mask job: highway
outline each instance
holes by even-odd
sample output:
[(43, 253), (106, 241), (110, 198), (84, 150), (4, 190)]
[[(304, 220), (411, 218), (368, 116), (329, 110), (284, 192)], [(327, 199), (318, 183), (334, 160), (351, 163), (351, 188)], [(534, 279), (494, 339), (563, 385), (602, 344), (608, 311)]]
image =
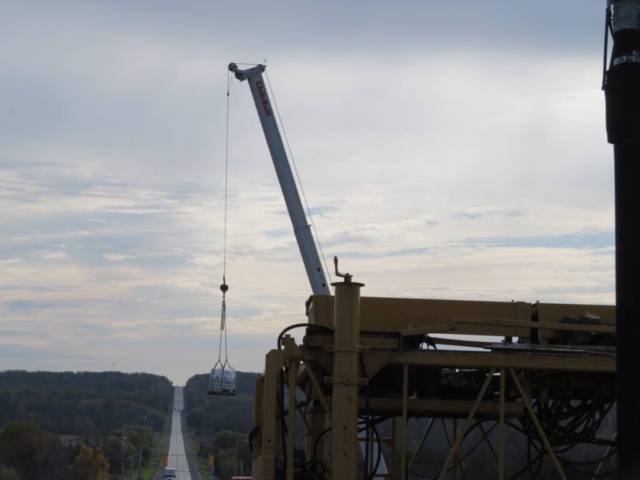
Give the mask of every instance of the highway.
[(177, 480), (195, 480), (198, 476), (192, 477), (189, 467), (185, 450), (185, 440), (183, 436), (181, 420), (181, 411), (184, 405), (183, 396), (183, 387), (175, 387), (174, 408), (172, 418), (171, 433), (169, 447), (168, 467), (176, 468), (177, 472)]

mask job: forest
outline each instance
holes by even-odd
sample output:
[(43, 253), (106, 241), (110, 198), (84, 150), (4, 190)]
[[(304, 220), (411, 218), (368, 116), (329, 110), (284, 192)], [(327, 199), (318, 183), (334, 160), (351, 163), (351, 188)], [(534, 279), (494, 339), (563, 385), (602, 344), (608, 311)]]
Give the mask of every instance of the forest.
[[(237, 395), (233, 397), (225, 396), (212, 396), (206, 395), (209, 383), (209, 374), (195, 375), (189, 379), (183, 391), (184, 395), (186, 411), (186, 423), (196, 442), (198, 449), (198, 456), (205, 457), (210, 453), (214, 454), (217, 475), (222, 479), (228, 479), (233, 475), (249, 474), (251, 463), (251, 455), (248, 442), (248, 433), (253, 427), (253, 411), (256, 373), (237, 372)], [(235, 457), (236, 445), (238, 452), (237, 471)], [(241, 463), (245, 470), (241, 472)]]
[(172, 409), (173, 386), (166, 377), (142, 373), (127, 374), (118, 372), (44, 372), (0, 371), (0, 480), (72, 479), (83, 480), (107, 480), (122, 469), (122, 436), (124, 440), (125, 467), (147, 467), (164, 430), (168, 412)]

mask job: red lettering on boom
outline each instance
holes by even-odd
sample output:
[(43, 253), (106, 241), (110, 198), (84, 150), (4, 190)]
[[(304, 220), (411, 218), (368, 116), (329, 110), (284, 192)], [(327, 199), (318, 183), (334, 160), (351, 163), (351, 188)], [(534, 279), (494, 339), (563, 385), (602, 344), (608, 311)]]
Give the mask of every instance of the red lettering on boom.
[(266, 93), (263, 82), (257, 80), (256, 85), (259, 97), (263, 106), (263, 110), (266, 117), (272, 116), (272, 113)]

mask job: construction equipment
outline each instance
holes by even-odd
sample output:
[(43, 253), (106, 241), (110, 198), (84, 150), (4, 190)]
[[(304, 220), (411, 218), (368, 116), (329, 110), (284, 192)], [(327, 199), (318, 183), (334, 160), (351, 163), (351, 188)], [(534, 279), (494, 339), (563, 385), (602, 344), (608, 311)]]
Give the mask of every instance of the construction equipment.
[[(614, 340), (616, 315), (614, 306), (507, 302), (458, 301), (449, 300), (361, 297), (362, 284), (354, 282), (351, 274), (341, 274), (335, 261), (336, 275), (344, 280), (333, 284), (336, 296), (331, 296), (288, 163), (263, 76), (264, 65), (242, 71), (233, 63), (228, 68), (239, 79), (249, 83), (285, 199), (313, 293), (306, 303), (307, 322), (290, 326), (278, 335), (277, 348), (267, 353), (264, 372), (256, 381), (255, 426), (249, 436), (253, 457), (252, 478), (262, 480), (392, 478), (406, 480), (427, 441), (435, 418), (465, 419), (460, 430), (455, 429), (452, 448), (437, 477), (442, 480), (455, 473), (457, 452), (475, 423), (494, 422), (499, 430), (497, 450), (485, 434), (495, 458), (499, 479), (506, 479), (505, 448), (505, 427), (516, 419), (539, 453), (550, 457), (559, 478), (566, 479), (563, 467), (571, 463), (557, 453), (585, 441), (615, 448), (615, 441), (597, 437), (600, 425), (614, 404), (616, 363)], [(431, 419), (411, 459), (407, 443), (407, 424), (410, 417)], [(305, 431), (304, 445), (295, 445), (295, 431), (300, 417)], [(287, 333), (294, 328), (305, 328), (305, 338), (300, 345)], [(382, 438), (377, 428), (384, 422), (392, 424), (390, 438)], [(384, 449), (393, 457), (388, 464), (399, 468), (381, 469)]]
[[(337, 285), (335, 298), (313, 295), (307, 305), (308, 325), (303, 343), (299, 345), (286, 333), (279, 343), (279, 348), (267, 353), (265, 371), (256, 385), (255, 428), (251, 436), (254, 460), (253, 479), (299, 478), (293, 473), (311, 471), (309, 478), (356, 479), (365, 471), (368, 478), (386, 478), (376, 472), (377, 456), (360, 459), (355, 444), (367, 429), (372, 442), (382, 443), (374, 429), (379, 421), (400, 421), (399, 435), (389, 439), (391, 452), (398, 448), (401, 468), (394, 478), (406, 479), (429, 434), (429, 426), (412, 460), (407, 449), (407, 422), (409, 417), (466, 419), (439, 478), (444, 479), (474, 418), (498, 423), (500, 439), (496, 457), (501, 478), (505, 478), (504, 436), (505, 420), (518, 419), (541, 448), (547, 450), (561, 478), (566, 478), (554, 449), (580, 439), (564, 439), (547, 434), (558, 430), (544, 411), (570, 393), (573, 402), (564, 414), (580, 403), (581, 413), (590, 409), (596, 414), (590, 423), (595, 429), (582, 433), (584, 438), (595, 437), (599, 423), (614, 402), (615, 357), (613, 343), (615, 307), (591, 305), (568, 305), (515, 302), (485, 302), (359, 297), (360, 285), (346, 279)], [(283, 446), (281, 424), (286, 418), (288, 431), (294, 430), (296, 409), (301, 412), (307, 435), (303, 465), (290, 440)], [(559, 345), (557, 341), (584, 334), (586, 344)], [(469, 336), (502, 337), (502, 341), (469, 341)], [(289, 387), (288, 409), (283, 407), (283, 384)], [(579, 319), (599, 317), (598, 325), (588, 324)], [(444, 349), (451, 345), (467, 347), (465, 351)], [(302, 400), (293, 394), (297, 389), (305, 394)], [(445, 332), (448, 338), (436, 337)]]
[(277, 175), (291, 221), (297, 242), (311, 287), (313, 293), (320, 295), (330, 295), (330, 291), (311, 231), (311, 227), (307, 220), (294, 179), (276, 120), (273, 109), (262, 74), (266, 67), (261, 65), (245, 70), (238, 69), (237, 64), (231, 63), (229, 69), (239, 81), (245, 81), (249, 84)]

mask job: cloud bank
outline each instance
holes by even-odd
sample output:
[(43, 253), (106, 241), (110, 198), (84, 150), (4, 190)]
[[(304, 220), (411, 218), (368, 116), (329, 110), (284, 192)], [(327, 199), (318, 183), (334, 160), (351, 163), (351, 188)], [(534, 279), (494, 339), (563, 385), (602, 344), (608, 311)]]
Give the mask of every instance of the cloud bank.
[[(600, 303), (614, 303), (613, 177), (610, 147), (606, 143), (600, 82), (602, 2), (540, 2), (503, 9), (502, 2), (407, 2), (400, 9), (383, 2), (301, 4), (287, 2), (222, 5), (195, 1), (186, 6), (171, 2), (27, 4), (11, 0), (0, 7), (2, 73), (0, 77), (0, 305), (0, 368), (145, 371), (164, 374), (180, 385), (193, 374), (207, 371), (217, 360), (223, 257), (227, 63), (267, 59), (267, 69), (327, 259), (338, 254), (344, 267), (367, 285), (362, 294), (410, 297)], [(304, 302), (310, 292), (278, 185), (246, 84), (232, 83), (230, 95), (227, 273), (230, 361), (239, 369), (257, 371), (283, 326), (304, 320)]]

